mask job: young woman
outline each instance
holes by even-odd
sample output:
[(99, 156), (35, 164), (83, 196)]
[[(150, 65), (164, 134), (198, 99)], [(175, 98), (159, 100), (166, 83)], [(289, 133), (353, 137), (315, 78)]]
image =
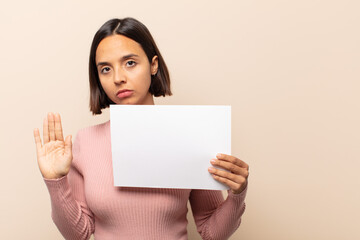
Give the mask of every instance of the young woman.
[[(229, 171), (225, 171), (211, 167), (203, 171), (209, 171), (216, 180), (229, 186), (228, 196), (225, 201), (221, 191), (207, 190), (117, 187), (113, 185), (110, 133), (110, 121), (79, 130), (72, 146), (71, 136), (63, 137), (60, 114), (49, 113), (43, 123), (43, 141), (42, 145), (38, 128), (34, 129), (34, 135), (37, 151), (38, 164), (51, 198), (52, 218), (62, 235), (67, 239), (88, 239), (93, 233), (96, 239), (187, 239), (187, 203), (189, 199), (197, 228), (203, 239), (226, 239), (239, 227), (245, 208), (245, 198), (247, 189), (248, 165), (237, 157), (219, 153), (214, 159), (209, 159), (209, 164)], [(107, 108), (111, 104), (154, 104), (153, 97), (171, 95), (169, 74), (165, 63), (148, 29), (140, 22), (132, 18), (110, 19), (95, 34), (91, 48), (89, 66), (90, 90), (90, 110), (95, 114), (101, 114), (101, 109)]]

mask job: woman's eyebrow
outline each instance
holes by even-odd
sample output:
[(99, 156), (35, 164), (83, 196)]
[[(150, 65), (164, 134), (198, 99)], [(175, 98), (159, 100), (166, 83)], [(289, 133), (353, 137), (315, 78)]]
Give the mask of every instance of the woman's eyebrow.
[[(123, 61), (129, 58), (134, 57), (139, 57), (138, 55), (134, 54), (127, 54), (120, 58), (121, 61)], [(111, 65), (110, 63), (106, 62), (100, 62), (96, 65), (98, 66), (105, 65)]]

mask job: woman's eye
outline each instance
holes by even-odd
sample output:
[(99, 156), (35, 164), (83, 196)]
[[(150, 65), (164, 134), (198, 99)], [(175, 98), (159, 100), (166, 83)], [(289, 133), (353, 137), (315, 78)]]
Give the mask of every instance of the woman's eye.
[(101, 72), (102, 73), (106, 73), (111, 69), (108, 67), (106, 67), (102, 69)]
[(134, 66), (135, 65), (135, 61), (131, 60), (126, 63), (128, 66)]

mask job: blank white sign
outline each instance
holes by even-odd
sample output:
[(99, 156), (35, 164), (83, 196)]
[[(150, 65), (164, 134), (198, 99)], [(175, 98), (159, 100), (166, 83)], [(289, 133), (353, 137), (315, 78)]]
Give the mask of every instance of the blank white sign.
[(222, 190), (229, 188), (227, 186), (213, 179), (207, 169), (211, 166), (210, 161), (218, 153), (223, 153), (231, 155), (231, 106), (187, 105), (110, 105), (110, 119), (111, 141), (114, 181), (114, 186), (165, 188), (202, 189)]

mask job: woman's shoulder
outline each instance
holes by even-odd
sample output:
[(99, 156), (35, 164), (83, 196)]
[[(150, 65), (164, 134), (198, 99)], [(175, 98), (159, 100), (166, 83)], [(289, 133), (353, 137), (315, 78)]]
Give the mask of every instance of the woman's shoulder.
[(100, 135), (104, 135), (109, 131), (110, 125), (110, 120), (107, 121), (102, 123), (101, 123), (84, 127), (80, 128), (77, 133), (77, 135), (81, 135), (83, 137), (91, 137)]

